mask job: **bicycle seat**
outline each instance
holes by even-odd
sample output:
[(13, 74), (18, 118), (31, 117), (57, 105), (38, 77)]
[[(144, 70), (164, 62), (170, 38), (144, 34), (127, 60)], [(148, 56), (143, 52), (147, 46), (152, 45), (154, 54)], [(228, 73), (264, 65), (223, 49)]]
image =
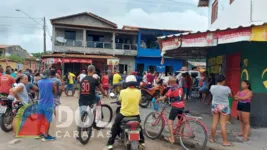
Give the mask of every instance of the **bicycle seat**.
[(186, 114), (189, 113), (191, 112), (188, 110), (185, 110), (182, 112)]
[(126, 123), (130, 121), (136, 121), (140, 122), (140, 119), (137, 117), (124, 117), (122, 121), (120, 122), (125, 123)]

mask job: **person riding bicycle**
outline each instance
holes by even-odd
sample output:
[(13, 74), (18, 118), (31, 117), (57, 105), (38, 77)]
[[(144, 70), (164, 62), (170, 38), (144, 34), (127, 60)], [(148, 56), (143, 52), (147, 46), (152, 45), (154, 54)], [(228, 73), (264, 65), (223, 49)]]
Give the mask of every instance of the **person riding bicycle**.
[[(81, 112), (83, 112), (83, 109), (86, 107), (91, 106), (96, 103), (100, 100), (100, 97), (98, 96), (96, 96), (96, 88), (98, 88), (104, 96), (108, 96), (107, 95), (101, 85), (98, 79), (94, 78), (93, 76), (95, 72), (95, 68), (93, 65), (89, 65), (88, 68), (88, 75), (87, 75), (81, 80), (80, 87), (80, 91), (79, 102), (78, 102), (80, 109)], [(79, 140), (78, 136), (76, 139)]]
[[(111, 131), (111, 136), (108, 141), (107, 144), (107, 149), (109, 150), (113, 149), (113, 145), (117, 136), (120, 132), (120, 128), (121, 122), (122, 121), (124, 117), (138, 117), (140, 121), (141, 120), (140, 117), (139, 105), (141, 98), (141, 91), (136, 88), (137, 82), (137, 81), (134, 75), (130, 75), (126, 77), (126, 79), (127, 89), (122, 90), (120, 94), (119, 101), (121, 101), (121, 106), (120, 113), (117, 114), (113, 125)], [(140, 143), (143, 147), (145, 146), (144, 144), (145, 140), (142, 132), (142, 128), (141, 127), (140, 134)]]
[(183, 90), (176, 82), (176, 78), (173, 76), (171, 76), (169, 80), (170, 88), (167, 93), (166, 93), (164, 97), (159, 98), (157, 101), (158, 102), (162, 100), (167, 100), (165, 99), (170, 98), (172, 108), (171, 109), (169, 116), (168, 124), (170, 133), (170, 137), (165, 137), (166, 140), (173, 144), (175, 141), (173, 128), (173, 124), (176, 117), (178, 117), (178, 119), (180, 119), (178, 116), (178, 115), (183, 113), (184, 107), (183, 94)]

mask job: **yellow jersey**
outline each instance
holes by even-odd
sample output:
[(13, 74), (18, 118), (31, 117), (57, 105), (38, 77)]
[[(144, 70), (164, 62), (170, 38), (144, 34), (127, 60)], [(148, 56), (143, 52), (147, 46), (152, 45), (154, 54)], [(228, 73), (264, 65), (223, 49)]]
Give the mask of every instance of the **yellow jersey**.
[(121, 90), (119, 99), (121, 102), (121, 106), (120, 113), (124, 116), (136, 116), (140, 114), (139, 111), (139, 105), (141, 98), (141, 91), (135, 88), (126, 88), (128, 89)]
[(72, 73), (70, 73), (68, 74), (69, 84), (74, 84), (74, 79), (75, 75)]
[(113, 84), (116, 84), (120, 83), (121, 79), (122, 80), (121, 76), (117, 73), (113, 75)]

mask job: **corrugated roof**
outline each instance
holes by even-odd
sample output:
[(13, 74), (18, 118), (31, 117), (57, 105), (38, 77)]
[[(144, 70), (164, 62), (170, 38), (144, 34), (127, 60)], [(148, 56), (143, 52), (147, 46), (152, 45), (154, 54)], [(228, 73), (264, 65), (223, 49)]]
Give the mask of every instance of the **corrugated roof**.
[(219, 28), (215, 29), (201, 30), (197, 31), (189, 32), (182, 33), (169, 35), (165, 36), (158, 37), (158, 39), (162, 39), (174, 37), (177, 37), (185, 35), (189, 35), (201, 33), (212, 32), (218, 31), (222, 31), (234, 29), (245, 28), (256, 26), (260, 26), (266, 24), (267, 24), (267, 22), (257, 22), (253, 23), (244, 25), (233, 26), (231, 27)]
[(87, 15), (101, 21), (106, 23), (114, 27), (115, 28), (117, 28), (117, 24), (114, 23), (108, 20), (101, 17), (90, 12), (81, 12), (83, 13), (74, 14), (60, 17), (51, 19), (50, 18), (51, 24), (53, 24), (55, 20), (63, 19), (67, 18), (72, 17), (83, 15)]
[(134, 30), (138, 31), (139, 29), (148, 30), (154, 30), (167, 31), (182, 32), (191, 32), (188, 30), (182, 30), (168, 29), (162, 29), (148, 28), (142, 27), (130, 26), (126, 26), (126, 25), (122, 27), (122, 29), (127, 30)]
[(64, 54), (66, 55), (62, 54), (51, 54), (49, 55), (42, 55), (42, 58), (47, 58), (56, 57), (61, 58), (65, 57), (78, 58), (91, 58), (106, 59), (110, 59), (117, 58), (112, 56), (98, 55), (86, 55), (70, 54)]

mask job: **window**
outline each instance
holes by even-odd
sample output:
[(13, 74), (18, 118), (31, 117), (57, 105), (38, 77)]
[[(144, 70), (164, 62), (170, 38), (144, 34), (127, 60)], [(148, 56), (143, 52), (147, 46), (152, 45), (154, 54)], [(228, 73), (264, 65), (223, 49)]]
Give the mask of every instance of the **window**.
[(235, 0), (230, 0), (230, 4), (233, 4), (231, 3)]
[(72, 40), (76, 40), (76, 31), (70, 31), (66, 30), (65, 33), (65, 39)]
[(104, 36), (98, 35), (87, 35), (87, 41), (91, 41), (100, 42), (104, 42)]
[(218, 0), (215, 0), (213, 4), (212, 5), (212, 13), (211, 20), (211, 24), (214, 23), (218, 16)]

